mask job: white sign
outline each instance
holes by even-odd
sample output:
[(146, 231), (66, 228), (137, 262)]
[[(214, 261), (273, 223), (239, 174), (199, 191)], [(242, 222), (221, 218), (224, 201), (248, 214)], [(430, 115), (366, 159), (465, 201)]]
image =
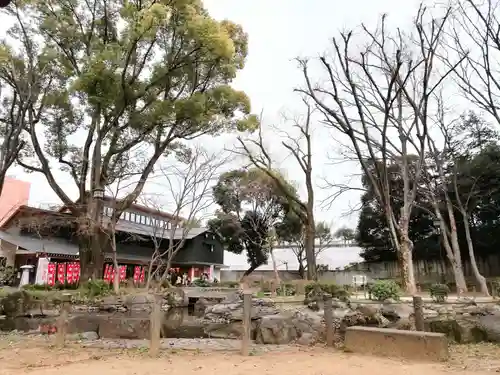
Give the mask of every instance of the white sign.
[(44, 257), (40, 257), (38, 260), (38, 264), (37, 266), (35, 284), (38, 284), (43, 285), (47, 284), (48, 278), (48, 267), (50, 260), (49, 258)]

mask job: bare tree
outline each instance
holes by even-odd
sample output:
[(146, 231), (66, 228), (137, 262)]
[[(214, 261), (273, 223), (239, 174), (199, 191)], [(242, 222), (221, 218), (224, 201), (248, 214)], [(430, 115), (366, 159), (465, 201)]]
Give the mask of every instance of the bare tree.
[(445, 121), (445, 115), (442, 98), (437, 105), (439, 105), (437, 123), (440, 130), (440, 134), (444, 140), (443, 145), (439, 147), (436, 140), (432, 137), (427, 137), (428, 147), (428, 151), (430, 158), (430, 164), (425, 180), (427, 196), (431, 205), (439, 226), (439, 231), (447, 257), (452, 267), (458, 295), (468, 291), (464, 274), (458, 237), (454, 206), (449, 193), (448, 184), (448, 175), (446, 171), (449, 164), (449, 156), (450, 138), (448, 125)]
[(314, 193), (313, 174), (313, 160), (312, 156), (313, 150), (311, 120), (313, 112), (313, 107), (303, 98), (303, 102), (306, 109), (304, 116), (294, 118), (289, 121), (292, 125), (292, 131), (281, 131), (280, 134), (283, 140), (281, 143), (285, 150), (291, 154), (304, 176), (307, 193), (306, 203), (302, 201), (299, 196), (291, 193), (289, 188), (285, 185), (279, 175), (274, 172), (275, 166), (269, 150), (265, 144), (262, 130), (260, 130), (257, 139), (246, 139), (238, 138), (242, 149), (241, 153), (245, 155), (255, 167), (266, 173), (269, 177), (273, 178), (281, 191), (291, 203), (291, 207), (295, 212), (303, 223), (305, 228), (304, 241), (304, 248), (307, 261), (307, 276), (309, 280), (317, 280), (316, 268), (315, 241)]
[[(299, 60), (307, 87), (297, 90), (310, 97), (324, 117), (324, 123), (347, 138), (375, 195), (384, 211), (393, 247), (397, 250), (400, 261), (404, 286), (407, 292), (412, 293), (416, 291), (412, 257), (413, 243), (409, 236), (409, 222), (423, 168), (429, 127), (428, 117), (432, 108), (433, 94), (454, 67), (444, 72), (438, 72), (435, 66), (442, 45), (443, 29), (450, 15), (449, 9), (437, 20), (424, 7), (420, 7), (413, 23), (413, 27), (408, 35), (398, 28), (393, 36), (386, 27), (386, 16), (382, 17), (380, 26), (373, 32), (362, 24), (362, 36), (368, 40), (368, 45), (360, 52), (354, 52), (353, 32), (341, 33), (340, 38), (333, 38), (334, 53), (332, 58), (320, 57), (319, 62), (326, 75), (326, 83), (317, 85), (312, 82), (310, 71), (310, 61)], [(389, 165), (399, 165), (398, 175), (403, 184), (401, 212), (395, 212), (391, 204)]]
[[(293, 222), (286, 220), (277, 227), (278, 235), (282, 245), (289, 247), (295, 256), (299, 265), (298, 271), (301, 277), (304, 278), (309, 266), (306, 261), (305, 236), (305, 231), (303, 226), (297, 231)], [(333, 239), (330, 226), (324, 222), (317, 222), (315, 229), (315, 238), (314, 255), (316, 260), (323, 251), (329, 247)], [(320, 265), (316, 265), (316, 273), (318, 270)]]
[(500, 70), (498, 66), (498, 59), (500, 51), (500, 35), (498, 31), (500, 27), (499, 16), (499, 0), (461, 0), (456, 3), (457, 8), (454, 13), (453, 22), (450, 23), (450, 31), (448, 35), (448, 53), (443, 54), (443, 61), (449, 66), (454, 66), (453, 61), (458, 57), (462, 62), (454, 71), (454, 76), (458, 85), (469, 101), (482, 110), (488, 112), (500, 126), (499, 98), (500, 94)]
[(164, 217), (164, 211), (169, 208), (171, 220), (156, 220), (152, 223), (151, 239), (155, 248), (148, 268), (147, 287), (149, 287), (153, 278), (159, 277), (162, 282), (167, 278), (168, 272), (175, 257), (183, 247), (191, 231), (195, 230), (199, 221), (207, 215), (206, 211), (212, 203), (212, 188), (222, 167), (229, 159), (221, 154), (211, 154), (200, 148), (195, 148), (186, 156), (183, 165), (170, 165), (161, 167), (161, 174), (166, 182), (161, 197), (167, 197), (163, 204), (158, 197), (146, 199), (145, 204), (157, 212), (157, 218)]
[(117, 237), (117, 225), (122, 213), (119, 208), (121, 203), (120, 200), (124, 196), (132, 189), (137, 182), (130, 179), (137, 174), (124, 174), (124, 175), (117, 177), (113, 186), (107, 186), (105, 191), (107, 200), (102, 217), (99, 223), (96, 223), (104, 234), (105, 242), (103, 245), (105, 249), (111, 250), (112, 259), (114, 271), (113, 284), (114, 293), (119, 293), (120, 281), (120, 276), (118, 260)]

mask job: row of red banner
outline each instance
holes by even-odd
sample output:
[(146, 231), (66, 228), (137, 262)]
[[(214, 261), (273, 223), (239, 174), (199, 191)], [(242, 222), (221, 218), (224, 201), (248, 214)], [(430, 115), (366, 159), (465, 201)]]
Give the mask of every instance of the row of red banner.
[(49, 263), (47, 271), (47, 285), (51, 286), (55, 285), (56, 281), (60, 284), (73, 284), (78, 282), (80, 277), (80, 265), (77, 261), (72, 263), (57, 263), (57, 274), (56, 271), (56, 263)]
[[(77, 261), (72, 263), (49, 263), (47, 271), (47, 284), (52, 287), (56, 282), (60, 284), (73, 284), (78, 282), (80, 277), (80, 265)], [(135, 266), (133, 279), (135, 284), (144, 284), (146, 268), (145, 266)], [(115, 273), (113, 265), (106, 264), (105, 268), (103, 278), (107, 283), (112, 283)], [(120, 282), (124, 282), (126, 279), (126, 265), (119, 265), (119, 274)]]
[[(135, 284), (140, 284), (144, 283), (146, 267), (138, 266), (134, 266), (134, 274), (133, 279)], [(106, 264), (103, 278), (106, 283), (112, 283), (114, 279), (116, 273), (113, 265)], [(119, 265), (119, 278), (120, 282), (124, 282), (126, 279), (126, 265)]]

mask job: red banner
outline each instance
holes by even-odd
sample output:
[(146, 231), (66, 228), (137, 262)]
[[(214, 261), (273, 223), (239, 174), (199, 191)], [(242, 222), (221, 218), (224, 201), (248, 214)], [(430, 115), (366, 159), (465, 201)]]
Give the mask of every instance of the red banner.
[(56, 267), (55, 263), (50, 263), (48, 264), (47, 279), (47, 283), (49, 286), (53, 286), (55, 283), (55, 279)]
[(59, 263), (57, 266), (57, 282), (64, 285), (66, 280), (66, 264), (64, 263)]
[(119, 273), (120, 271), (119, 278), (120, 282), (122, 282), (126, 281), (126, 266), (124, 265), (120, 266), (119, 267)]
[(133, 278), (134, 284), (138, 284), (139, 282), (141, 271), (141, 266), (135, 266), (134, 269), (134, 273)]
[(73, 277), (73, 271), (74, 263), (68, 263), (67, 266), (67, 283), (69, 284), (73, 284), (75, 281)]
[(142, 267), (141, 274), (139, 279), (139, 283), (142, 284), (144, 283), (145, 279), (145, 271), (146, 267)]
[(74, 264), (73, 262), (73, 282), (77, 283), (78, 281), (79, 283), (80, 275), (80, 266), (79, 262), (75, 262)]

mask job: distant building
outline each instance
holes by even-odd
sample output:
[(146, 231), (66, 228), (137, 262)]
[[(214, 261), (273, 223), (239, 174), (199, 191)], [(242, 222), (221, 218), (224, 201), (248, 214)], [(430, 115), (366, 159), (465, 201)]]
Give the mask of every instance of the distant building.
[[(206, 228), (197, 228), (187, 229), (174, 225), (178, 222), (173, 215), (136, 204), (134, 204), (122, 214), (116, 225), (117, 256), (119, 264), (127, 266), (127, 277), (131, 277), (134, 271), (134, 266), (149, 264), (155, 248), (154, 244), (160, 244), (160, 249), (168, 249), (169, 240), (179, 241), (184, 240), (183, 245), (172, 261), (171, 268), (177, 268), (180, 273), (188, 273), (190, 280), (199, 277), (205, 273), (210, 277), (220, 279), (220, 270), (223, 266), (223, 247), (214, 234)], [(79, 247), (75, 233), (76, 229), (75, 219), (68, 210), (63, 207), (57, 211), (39, 209), (25, 205), (11, 208), (12, 212), (0, 227), (0, 244), (7, 264), (19, 267), (26, 264), (37, 265), (39, 258), (49, 257), (53, 263), (73, 262), (79, 259)], [(103, 218), (110, 217), (113, 211), (113, 200), (105, 196), (103, 207)], [(111, 249), (105, 249), (105, 262), (112, 263)]]
[(18, 180), (12, 177), (6, 177), (4, 183), (2, 193), (0, 196), (0, 225), (2, 225), (14, 212), (17, 208), (23, 205), (28, 205), (30, 192), (31, 183), (24, 181)]

